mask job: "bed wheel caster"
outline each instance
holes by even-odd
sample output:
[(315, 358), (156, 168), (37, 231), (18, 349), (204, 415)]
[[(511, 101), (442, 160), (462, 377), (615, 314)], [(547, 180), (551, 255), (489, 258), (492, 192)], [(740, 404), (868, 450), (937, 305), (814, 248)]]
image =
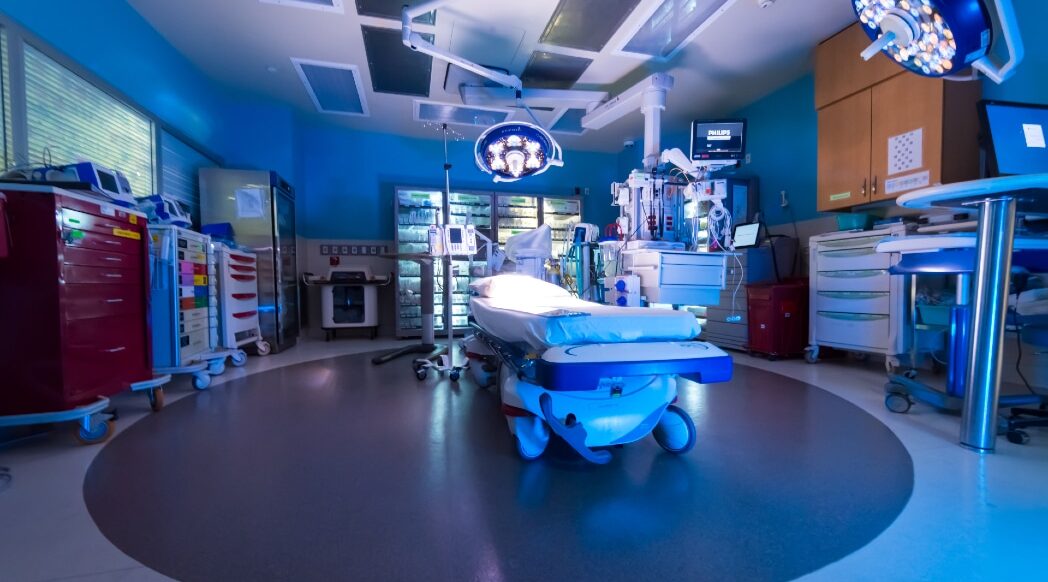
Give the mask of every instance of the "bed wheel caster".
[(675, 454), (682, 454), (691, 450), (695, 445), (697, 438), (697, 433), (694, 423), (689, 414), (677, 406), (671, 404), (666, 409), (652, 433), (657, 443), (668, 452)]
[(417, 380), (422, 381), (426, 379), (428, 375), (428, 370), (424, 368), (416, 368), (415, 373)]
[(457, 370), (455, 370), (450, 372), (449, 377), (452, 382), (458, 382), (460, 378), (460, 372)]
[(885, 401), (885, 405), (888, 410), (897, 414), (904, 414), (909, 411), (913, 404), (912, 400), (906, 394), (898, 392), (891, 392), (886, 395)]
[(1029, 434), (1025, 431), (1017, 429), (1015, 430), (1009, 430), (1006, 435), (1008, 441), (1014, 444), (1023, 445), (1028, 444), (1030, 440)]

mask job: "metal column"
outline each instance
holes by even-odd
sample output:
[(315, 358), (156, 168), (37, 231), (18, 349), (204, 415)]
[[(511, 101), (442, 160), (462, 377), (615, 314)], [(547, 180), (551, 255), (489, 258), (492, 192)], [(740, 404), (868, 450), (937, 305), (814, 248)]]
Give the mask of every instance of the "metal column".
[(1004, 197), (983, 201), (978, 204), (981, 212), (977, 239), (977, 254), (974, 278), (972, 323), (965, 396), (961, 428), (960, 443), (964, 446), (980, 452), (994, 451), (997, 432), (997, 409), (1000, 385), (1002, 352), (1016, 214), (1015, 198)]

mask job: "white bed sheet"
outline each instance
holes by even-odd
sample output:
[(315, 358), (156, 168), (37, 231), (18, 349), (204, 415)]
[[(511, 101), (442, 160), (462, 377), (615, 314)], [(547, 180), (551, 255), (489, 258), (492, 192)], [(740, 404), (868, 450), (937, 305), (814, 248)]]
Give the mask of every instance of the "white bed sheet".
[[(685, 341), (697, 337), (702, 328), (692, 313), (658, 309), (617, 307), (583, 301), (573, 297), (539, 298), (526, 302), (477, 297), (471, 297), (472, 314), (481, 327), (501, 340), (512, 343), (525, 343), (533, 349), (543, 350), (556, 346), (599, 343), (615, 343), (645, 341)], [(583, 312), (589, 315), (566, 317), (551, 317), (538, 314), (557, 310)]]

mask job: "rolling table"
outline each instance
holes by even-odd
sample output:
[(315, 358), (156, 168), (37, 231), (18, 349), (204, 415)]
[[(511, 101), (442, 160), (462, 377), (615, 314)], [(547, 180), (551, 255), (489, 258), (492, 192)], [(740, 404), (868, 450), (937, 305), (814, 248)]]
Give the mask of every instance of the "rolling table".
[(994, 452), (997, 433), (997, 406), (1000, 389), (1002, 351), (1016, 219), (1017, 213), (1048, 215), (1048, 174), (1033, 174), (980, 180), (930, 187), (901, 196), (897, 202), (902, 207), (914, 209), (937, 207), (956, 209), (978, 208), (979, 212), (974, 279), (972, 323), (968, 355), (969, 365), (964, 383), (965, 397), (962, 415), (960, 445), (979, 452)]

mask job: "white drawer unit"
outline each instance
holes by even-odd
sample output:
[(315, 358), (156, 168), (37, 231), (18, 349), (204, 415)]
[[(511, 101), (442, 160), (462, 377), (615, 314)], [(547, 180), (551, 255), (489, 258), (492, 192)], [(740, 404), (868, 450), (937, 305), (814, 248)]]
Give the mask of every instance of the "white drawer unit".
[(641, 280), (641, 293), (649, 303), (680, 305), (717, 305), (720, 300), (721, 292), (726, 286), (726, 265), (730, 255), (723, 253), (701, 253), (649, 250), (634, 250), (621, 252), (622, 272), (639, 276)]
[(255, 344), (260, 354), (269, 353), (269, 345), (262, 340), (259, 325), (259, 304), (257, 260), (254, 253), (232, 248), (223, 244), (215, 243), (214, 248), (218, 284), (214, 301), (218, 308), (218, 346), (228, 349), (235, 349), (247, 344)]
[(877, 253), (876, 244), (885, 238), (907, 236), (907, 226), (899, 224), (881, 230), (837, 232), (811, 237), (809, 246), (810, 292), (810, 330), (808, 362), (817, 362), (820, 347), (830, 347), (849, 351), (885, 355), (888, 368), (898, 365), (897, 356), (908, 350), (907, 336), (904, 332), (907, 316), (905, 288), (901, 277), (891, 277), (890, 268), (900, 260), (897, 254)]

